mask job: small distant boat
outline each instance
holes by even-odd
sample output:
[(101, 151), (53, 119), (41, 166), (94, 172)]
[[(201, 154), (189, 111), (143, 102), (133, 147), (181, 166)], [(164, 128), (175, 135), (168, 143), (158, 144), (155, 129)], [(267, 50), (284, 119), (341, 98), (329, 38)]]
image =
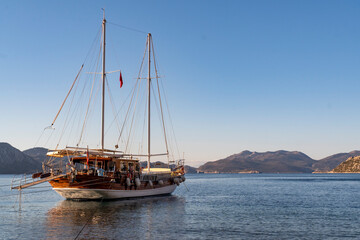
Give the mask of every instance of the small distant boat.
[[(54, 190), (62, 196), (67, 199), (87, 200), (92, 199), (116, 199), (141, 197), (170, 194), (174, 191), (179, 184), (185, 181), (184, 163), (184, 159), (174, 161), (165, 168), (152, 168), (150, 162), (151, 158), (158, 156), (169, 156), (169, 152), (158, 154), (152, 154), (150, 146), (150, 132), (151, 126), (150, 119), (151, 83), (150, 66), (153, 53), (152, 37), (150, 33), (147, 35), (146, 50), (149, 64), (147, 82), (147, 125), (148, 129), (147, 136), (147, 154), (132, 154), (117, 150), (106, 149), (104, 145), (105, 99), (106, 74), (105, 69), (105, 37), (106, 21), (105, 14), (102, 23), (102, 41), (101, 46), (102, 56), (102, 106), (101, 117), (102, 121), (101, 130), (101, 148), (97, 149), (77, 146), (73, 147), (67, 147), (60, 149), (49, 150), (47, 154), (48, 158), (43, 165), (43, 172), (32, 174), (35, 181), (19, 184), (12, 187), (19, 190), (45, 182), (49, 182)], [(83, 67), (82, 65), (81, 69), (51, 126), (53, 125), (63, 106)], [(140, 161), (141, 157), (147, 157), (147, 166), (143, 168)], [(120, 74), (120, 81), (122, 86), (121, 72)], [(161, 115), (162, 113), (162, 107), (160, 101)]]

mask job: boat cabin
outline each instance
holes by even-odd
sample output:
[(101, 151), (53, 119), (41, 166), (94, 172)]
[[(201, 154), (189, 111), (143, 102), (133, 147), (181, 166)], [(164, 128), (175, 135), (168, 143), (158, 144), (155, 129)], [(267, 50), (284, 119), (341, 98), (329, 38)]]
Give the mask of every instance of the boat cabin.
[(139, 160), (131, 159), (118, 158), (106, 157), (96, 157), (92, 156), (88, 157), (84, 156), (73, 157), (70, 161), (73, 165), (72, 167), (76, 170), (78, 174), (82, 174), (100, 176), (106, 176), (113, 177), (117, 174), (126, 174), (130, 173), (138, 175), (141, 173), (140, 163)]

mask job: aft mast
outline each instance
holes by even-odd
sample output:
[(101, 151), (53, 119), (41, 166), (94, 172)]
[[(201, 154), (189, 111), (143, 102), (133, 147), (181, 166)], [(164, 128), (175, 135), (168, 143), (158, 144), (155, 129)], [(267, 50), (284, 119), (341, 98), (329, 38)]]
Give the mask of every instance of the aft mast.
[(104, 120), (105, 104), (105, 82), (106, 78), (105, 65), (105, 36), (106, 24), (105, 13), (105, 9), (101, 9), (103, 10), (103, 19), (102, 23), (103, 37), (103, 49), (102, 68), (102, 117), (101, 136), (101, 149), (104, 150), (104, 126), (105, 118)]
[(150, 57), (151, 51), (151, 42), (150, 44), (151, 39), (151, 35), (152, 34), (148, 33), (148, 164), (147, 162), (148, 169), (148, 173), (150, 173), (150, 156), (151, 158), (150, 141), (151, 137), (150, 136), (150, 109), (151, 103), (150, 105), (151, 81), (151, 55)]

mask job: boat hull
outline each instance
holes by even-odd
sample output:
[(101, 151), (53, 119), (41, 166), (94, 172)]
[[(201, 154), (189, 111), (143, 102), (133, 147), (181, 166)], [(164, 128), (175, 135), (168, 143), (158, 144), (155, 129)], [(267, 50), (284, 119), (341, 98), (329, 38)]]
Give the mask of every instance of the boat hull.
[(101, 189), (95, 189), (73, 188), (53, 188), (56, 192), (66, 199), (83, 200), (114, 199), (131, 198), (142, 197), (162, 195), (170, 194), (176, 189), (177, 185), (173, 184), (174, 185), (170, 185), (152, 189), (136, 190), (123, 190)]

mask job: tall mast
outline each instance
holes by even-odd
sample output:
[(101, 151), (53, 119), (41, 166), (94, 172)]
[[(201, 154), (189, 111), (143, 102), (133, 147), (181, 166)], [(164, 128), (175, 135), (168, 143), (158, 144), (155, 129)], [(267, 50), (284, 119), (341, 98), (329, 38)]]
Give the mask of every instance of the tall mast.
[(151, 56), (150, 58), (151, 50), (151, 42), (150, 44), (151, 39), (151, 35), (152, 34), (148, 33), (148, 164), (147, 162), (148, 169), (148, 173), (150, 173), (150, 158), (151, 154), (150, 145), (150, 105), (150, 99), (151, 77), (150, 73), (151, 69)]
[(104, 124), (105, 118), (104, 120), (105, 104), (105, 81), (106, 77), (105, 66), (105, 38), (106, 22), (105, 15), (105, 11), (103, 8), (103, 19), (102, 23), (103, 37), (103, 56), (102, 60), (103, 64), (102, 69), (102, 121), (101, 140), (101, 147), (104, 151)]

